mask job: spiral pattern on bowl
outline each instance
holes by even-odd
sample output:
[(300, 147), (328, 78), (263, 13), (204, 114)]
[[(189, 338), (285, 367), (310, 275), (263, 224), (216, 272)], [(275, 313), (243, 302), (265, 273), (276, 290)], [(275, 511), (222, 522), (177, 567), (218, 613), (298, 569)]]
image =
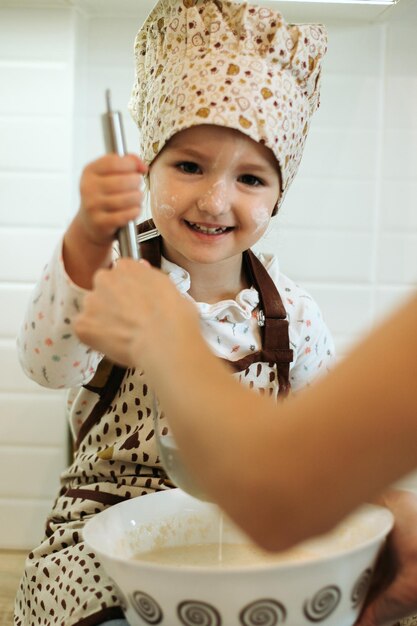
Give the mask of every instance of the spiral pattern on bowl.
[(312, 622), (319, 622), (325, 619), (335, 610), (341, 599), (341, 593), (339, 588), (334, 585), (329, 585), (320, 590), (310, 599), (305, 602), (303, 609), (305, 617)]
[(133, 607), (139, 616), (148, 624), (158, 624), (162, 621), (163, 615), (161, 608), (153, 598), (147, 594), (141, 591), (136, 591), (131, 594), (131, 602)]
[(275, 626), (284, 623), (286, 618), (286, 609), (282, 604), (272, 599), (266, 599), (256, 600), (243, 608), (239, 615), (242, 626)]
[(179, 619), (184, 626), (221, 626), (222, 621), (219, 613), (215, 607), (207, 603), (199, 601), (183, 601), (178, 606), (177, 610)]
[(360, 575), (353, 588), (351, 595), (352, 606), (356, 607), (362, 604), (367, 594), (370, 585), (372, 574), (372, 569), (368, 568)]

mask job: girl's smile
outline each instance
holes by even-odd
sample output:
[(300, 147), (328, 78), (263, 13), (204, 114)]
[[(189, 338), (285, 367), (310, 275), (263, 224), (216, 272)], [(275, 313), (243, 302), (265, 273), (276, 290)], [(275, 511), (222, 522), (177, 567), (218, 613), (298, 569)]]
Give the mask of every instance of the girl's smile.
[(210, 237), (215, 236), (217, 237), (222, 235), (227, 232), (229, 232), (235, 227), (221, 226), (217, 226), (213, 224), (196, 223), (184, 220), (185, 224), (192, 230), (198, 234), (204, 236), (208, 236)]

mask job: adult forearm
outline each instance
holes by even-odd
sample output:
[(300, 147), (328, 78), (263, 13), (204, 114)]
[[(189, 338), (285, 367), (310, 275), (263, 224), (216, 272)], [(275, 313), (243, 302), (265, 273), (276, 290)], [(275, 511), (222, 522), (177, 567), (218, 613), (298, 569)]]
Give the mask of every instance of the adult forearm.
[(256, 540), (271, 548), (279, 548), (326, 529), (335, 523), (353, 507), (375, 495), (386, 485), (417, 466), (417, 391), (415, 382), (417, 345), (416, 316), (417, 299), (413, 300), (401, 314), (401, 324), (396, 323), (397, 315), (355, 349), (345, 361), (322, 382), (276, 408), (274, 404), (238, 386), (195, 336), (193, 350), (182, 355), (173, 344), (162, 366), (149, 364), (155, 387), (164, 405), (175, 436), (191, 471), (196, 473), (203, 488)]

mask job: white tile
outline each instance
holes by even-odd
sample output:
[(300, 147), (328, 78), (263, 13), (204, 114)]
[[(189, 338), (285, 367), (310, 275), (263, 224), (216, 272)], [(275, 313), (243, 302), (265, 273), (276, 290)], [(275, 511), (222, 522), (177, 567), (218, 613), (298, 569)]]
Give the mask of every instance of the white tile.
[(380, 93), (380, 83), (381, 79), (377, 76), (370, 76), (359, 74), (338, 73), (334, 75), (328, 72), (323, 74), (321, 91), (320, 106), (314, 117), (315, 127), (326, 128), (346, 128), (370, 130), (377, 130), (379, 119), (378, 114), (382, 104)]
[[(105, 153), (105, 148), (101, 121), (99, 116), (87, 116), (76, 120), (75, 137), (74, 169), (75, 171), (74, 176), (77, 181), (85, 165), (93, 160), (97, 159)], [(123, 121), (127, 151), (138, 154), (139, 136), (138, 129), (131, 118), (128, 112), (123, 112)]]
[(87, 59), (88, 37), (90, 18), (86, 15), (84, 11), (78, 11), (78, 9), (73, 17), (74, 55), (75, 72), (77, 73), (84, 65)]
[(128, 16), (139, 25), (151, 11), (155, 4), (155, 0), (140, 0), (140, 4), (135, 0), (104, 0), (74, 0), (75, 4), (82, 7), (88, 14), (92, 18), (103, 15), (113, 17)]
[(417, 233), (417, 182), (412, 182), (404, 181), (400, 182), (389, 180), (381, 183), (381, 228), (391, 233), (399, 232), (406, 233)]
[(374, 131), (359, 131), (355, 129), (339, 130), (326, 130), (311, 128), (298, 175), (308, 178), (343, 179), (353, 179), (357, 181), (369, 180), (375, 177), (376, 171), (378, 142), (378, 133)]
[(402, 305), (411, 295), (415, 290), (415, 286), (408, 285), (410, 286), (380, 287), (376, 288), (375, 301), (375, 305), (376, 313), (375, 320), (381, 320), (398, 310)]
[(381, 39), (383, 35), (383, 26), (375, 24), (352, 24), (346, 25), (339, 23), (328, 26), (329, 41), (328, 46), (328, 51), (324, 63), (324, 72), (338, 73), (343, 74), (353, 74), (376, 75), (380, 70), (382, 61), (381, 50)]
[(22, 392), (33, 393), (41, 395), (43, 394), (47, 395), (52, 393), (50, 389), (46, 389), (28, 378), (23, 371), (18, 360), (16, 345), (15, 340), (9, 339), (0, 339), (0, 370), (2, 373), (1, 390), (14, 393)]
[(370, 283), (372, 276), (372, 239), (370, 235), (358, 234), (324, 234), (319, 231), (303, 232), (293, 229), (278, 233), (270, 232), (256, 247), (264, 251), (273, 252), (279, 259), (281, 271), (292, 279), (298, 281), (302, 284), (306, 281), (316, 282), (347, 283)]
[(52, 446), (61, 448), (64, 456), (66, 454), (68, 435), (68, 425), (65, 412), (66, 392), (51, 392), (43, 394), (19, 393), (0, 393), (0, 437), (1, 445), (14, 446)]
[(417, 121), (416, 117), (417, 99), (417, 68), (414, 76), (389, 76), (386, 78), (385, 101), (385, 128), (389, 130), (398, 129), (417, 132)]
[(69, 118), (20, 117), (6, 118), (2, 117), (0, 121), (0, 135), (2, 139), (2, 149), (0, 153), (0, 170), (25, 170), (31, 172), (41, 172), (45, 170), (49, 172), (69, 172), (71, 167), (72, 137), (71, 139), (72, 124)]
[[(73, 164), (72, 181), (73, 197), (79, 196), (79, 182), (82, 170), (88, 161), (87, 156), (89, 153), (89, 147), (86, 135), (86, 122), (84, 117), (77, 116), (74, 120), (73, 149)], [(104, 146), (103, 140), (101, 149), (103, 152)]]
[(0, 59), (17, 61), (19, 60), (44, 61), (67, 62), (72, 58), (72, 10), (36, 9), (16, 9), (0, 8)]
[(0, 226), (20, 226), (27, 228), (31, 226), (40, 227), (51, 227), (62, 228), (67, 225), (74, 206), (72, 194), (72, 177), (69, 173), (57, 174), (47, 174), (40, 172), (0, 172)]
[(389, 14), (389, 20), (390, 24), (394, 24), (398, 22), (397, 26), (401, 28), (402, 25), (406, 27), (417, 23), (417, 5), (413, 0), (399, 3), (392, 7)]
[(29, 300), (29, 295), (32, 290), (32, 285), (20, 285), (11, 283), (0, 283), (0, 337), (14, 338), (17, 333), (24, 315), (27, 303)]
[(86, 76), (85, 108), (84, 113), (89, 116), (95, 116), (105, 111), (105, 91), (108, 87), (111, 91), (113, 109), (121, 112), (124, 119), (130, 117), (127, 107), (130, 99), (134, 81), (134, 76), (133, 63), (129, 67), (113, 67), (110, 74), (107, 67), (96, 65), (85, 68)]
[(295, 179), (290, 189), (278, 216), (275, 220), (277, 229), (287, 226), (328, 230), (333, 229), (356, 231), (368, 231), (372, 228), (375, 190), (375, 183), (371, 181), (341, 180), (335, 180), (323, 178), (314, 179), (306, 179), (301, 176)]
[(411, 21), (408, 23), (396, 23), (390, 24), (388, 28), (387, 47), (387, 73), (396, 76), (407, 75), (416, 76), (417, 41), (415, 35), (416, 24)]
[(13, 498), (8, 499), (4, 498), (0, 498), (0, 549), (20, 549), (29, 551), (39, 544), (44, 536), (45, 523), (52, 506), (52, 498), (39, 500), (35, 499), (24, 499), (20, 500)]
[[(105, 146), (103, 136), (103, 131), (100, 116), (85, 117), (76, 121), (77, 125), (75, 139), (76, 139), (75, 146), (76, 148), (74, 156), (74, 166), (76, 170), (80, 174), (83, 167), (94, 160), (105, 154)], [(129, 150), (131, 145), (127, 144)]]
[(304, 283), (303, 285), (311, 294), (319, 305), (324, 319), (333, 335), (342, 335), (355, 337), (360, 333), (364, 332), (370, 327), (372, 320), (372, 293), (370, 288), (344, 287), (340, 287), (336, 285), (322, 286), (311, 285)]
[(6, 446), (0, 445), (0, 496), (7, 498), (33, 498), (38, 499), (53, 498), (59, 490), (59, 476), (68, 463), (64, 451), (60, 448), (53, 447), (15, 446)]
[(417, 182), (417, 131), (399, 130), (387, 130), (384, 134), (383, 157), (383, 178), (391, 180), (407, 180), (411, 182)]
[(378, 248), (378, 278), (382, 283), (414, 285), (417, 285), (417, 235), (384, 235), (380, 237)]
[(362, 332), (357, 335), (350, 333), (348, 334), (335, 334), (334, 337), (336, 356), (338, 361), (346, 357), (353, 348), (360, 342), (362, 337)]
[(3, 257), (7, 262), (0, 265), (0, 281), (10, 281), (30, 283), (37, 280), (43, 268), (48, 261), (55, 247), (63, 234), (63, 231), (56, 229), (32, 228), (0, 228), (0, 247)]
[(134, 68), (134, 43), (137, 32), (141, 25), (141, 20), (129, 18), (100, 18), (98, 17), (90, 21), (90, 26), (88, 38), (88, 54), (87, 63), (93, 65), (102, 65), (110, 68), (114, 66), (122, 66)]
[(72, 68), (69, 64), (63, 63), (50, 66), (37, 65), (30, 63), (13, 63), (0, 65), (0, 83), (2, 87), (2, 96), (0, 100), (0, 115), (28, 115), (37, 116), (56, 115), (60, 116), (71, 114), (73, 101), (72, 86)]
[(139, 145), (140, 132), (136, 124), (133, 120), (130, 115), (126, 115), (124, 124), (127, 144), (129, 151), (136, 152), (137, 154)]

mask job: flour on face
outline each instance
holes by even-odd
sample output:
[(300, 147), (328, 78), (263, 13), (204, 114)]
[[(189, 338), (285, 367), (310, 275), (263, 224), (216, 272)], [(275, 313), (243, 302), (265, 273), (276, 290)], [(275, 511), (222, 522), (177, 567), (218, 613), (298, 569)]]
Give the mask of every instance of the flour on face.
[(201, 211), (218, 214), (224, 212), (227, 206), (227, 186), (225, 180), (219, 180), (210, 187), (197, 201), (197, 208)]
[(262, 206), (255, 207), (252, 211), (252, 219), (256, 226), (256, 231), (264, 228), (268, 225), (270, 218), (271, 213), (267, 206)]
[(179, 200), (178, 196), (156, 192), (154, 188), (151, 191), (151, 205), (154, 211), (162, 218), (167, 219), (171, 219), (175, 217), (177, 211), (176, 208), (178, 205)]

